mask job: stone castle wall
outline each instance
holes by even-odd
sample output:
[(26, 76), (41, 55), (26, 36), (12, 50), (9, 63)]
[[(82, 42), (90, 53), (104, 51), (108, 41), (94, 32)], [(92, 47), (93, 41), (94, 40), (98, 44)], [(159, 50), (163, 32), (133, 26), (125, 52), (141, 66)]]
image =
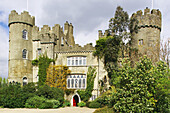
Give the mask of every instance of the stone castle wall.
[[(143, 56), (144, 54), (150, 57), (154, 62), (159, 60), (160, 43), (160, 39), (161, 25), (162, 25), (161, 20), (162, 20), (161, 16), (161, 12), (159, 10), (153, 9), (151, 12), (150, 9), (146, 8), (144, 11), (144, 13), (140, 10), (133, 14), (132, 17), (137, 19), (138, 21), (138, 31), (137, 33), (133, 32), (132, 35), (133, 36), (132, 45), (133, 47), (138, 49), (139, 53), (141, 53)], [(143, 40), (142, 45), (139, 44), (141, 40)]]

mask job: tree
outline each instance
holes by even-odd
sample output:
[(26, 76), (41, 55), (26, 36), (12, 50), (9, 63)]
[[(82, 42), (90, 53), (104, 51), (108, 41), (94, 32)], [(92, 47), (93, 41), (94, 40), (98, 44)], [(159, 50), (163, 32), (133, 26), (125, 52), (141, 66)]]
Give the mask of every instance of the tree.
[(118, 6), (116, 10), (114, 18), (111, 18), (109, 22), (109, 29), (111, 33), (115, 33), (117, 35), (121, 36), (123, 32), (126, 32), (128, 28), (129, 22), (129, 17), (127, 12), (123, 11), (123, 8), (119, 6)]
[[(167, 67), (164, 63), (159, 63), (159, 65), (157, 66), (153, 66), (152, 61), (145, 56), (144, 57), (144, 58), (140, 60), (141, 61), (137, 63), (135, 67), (131, 67), (129, 61), (125, 60), (122, 67), (120, 71), (116, 73), (117, 75), (117, 79), (116, 84), (118, 84), (116, 87), (116, 93), (113, 93), (113, 101), (114, 105), (113, 105), (115, 113), (116, 112), (159, 112), (166, 113), (168, 108), (168, 88), (168, 83), (169, 83)], [(161, 103), (162, 105), (159, 104)]]
[(169, 50), (168, 51), (169, 47), (170, 40), (169, 40), (166, 42), (161, 41), (160, 48), (160, 59), (165, 62), (167, 63), (168, 66), (169, 64), (168, 52)]
[(104, 66), (106, 70), (108, 73), (109, 78), (110, 78), (112, 74), (112, 70), (115, 69), (117, 70), (117, 64), (119, 53), (120, 44), (120, 40), (118, 36), (116, 35), (112, 36), (114, 37), (110, 36), (106, 37), (107, 38), (102, 38), (96, 41), (96, 43), (95, 50), (93, 55), (98, 57), (103, 60), (104, 64)]

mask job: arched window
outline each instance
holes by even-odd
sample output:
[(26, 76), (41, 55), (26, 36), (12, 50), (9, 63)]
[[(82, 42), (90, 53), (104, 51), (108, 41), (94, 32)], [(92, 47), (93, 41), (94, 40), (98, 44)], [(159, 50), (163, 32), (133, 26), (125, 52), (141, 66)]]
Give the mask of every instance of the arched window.
[(22, 32), (22, 37), (23, 39), (27, 39), (27, 30), (25, 28)]
[(23, 86), (27, 84), (27, 77), (24, 77), (23, 80)]
[(25, 48), (22, 53), (22, 56), (25, 60), (27, 57), (27, 50)]

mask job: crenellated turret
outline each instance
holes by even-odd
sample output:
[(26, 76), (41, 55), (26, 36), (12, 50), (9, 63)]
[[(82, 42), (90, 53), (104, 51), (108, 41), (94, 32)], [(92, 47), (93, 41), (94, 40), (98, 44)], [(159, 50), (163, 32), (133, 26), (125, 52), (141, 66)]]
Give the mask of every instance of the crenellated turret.
[(8, 20), (9, 26), (14, 23), (21, 23), (33, 26), (35, 25), (35, 17), (30, 15), (29, 14), (27, 11), (22, 12), (20, 15), (14, 10), (10, 12), (12, 13), (9, 15), (9, 22)]
[(161, 32), (161, 24), (162, 26), (161, 22), (162, 24), (161, 16), (161, 12), (159, 10), (153, 9), (150, 13), (150, 9), (146, 8), (144, 11), (144, 15), (143, 12), (140, 10), (138, 11), (131, 16), (137, 18), (138, 22), (139, 22), (138, 24), (138, 28), (141, 28), (150, 27), (159, 29)]
[(160, 35), (162, 23), (161, 16), (161, 12), (159, 10), (153, 9), (151, 12), (149, 8), (146, 8), (144, 11), (144, 13), (140, 10), (133, 14), (131, 18), (136, 18), (138, 22), (137, 26), (138, 30), (138, 32), (133, 32), (133, 28), (132, 31), (132, 38), (133, 36), (132, 45), (133, 47), (138, 49), (138, 50), (140, 54), (149, 56), (153, 61), (154, 62), (158, 61), (159, 59), (160, 41)]

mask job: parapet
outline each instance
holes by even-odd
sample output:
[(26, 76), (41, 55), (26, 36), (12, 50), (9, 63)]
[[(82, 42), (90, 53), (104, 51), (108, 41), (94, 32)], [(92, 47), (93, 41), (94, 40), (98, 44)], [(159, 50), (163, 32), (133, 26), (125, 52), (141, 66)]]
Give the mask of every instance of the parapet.
[(8, 20), (9, 26), (14, 23), (21, 23), (33, 26), (35, 25), (35, 17), (30, 15), (29, 14), (27, 11), (22, 12), (20, 15), (14, 10), (10, 12), (12, 13), (9, 14), (9, 22)]
[(132, 15), (133, 18), (137, 18), (138, 22), (138, 26), (139, 28), (144, 27), (150, 27), (159, 28), (157, 29), (161, 30), (162, 23), (162, 19), (161, 12), (157, 9), (153, 9), (151, 12), (149, 8), (145, 8), (147, 9), (144, 9), (144, 13), (140, 10), (133, 14)]

